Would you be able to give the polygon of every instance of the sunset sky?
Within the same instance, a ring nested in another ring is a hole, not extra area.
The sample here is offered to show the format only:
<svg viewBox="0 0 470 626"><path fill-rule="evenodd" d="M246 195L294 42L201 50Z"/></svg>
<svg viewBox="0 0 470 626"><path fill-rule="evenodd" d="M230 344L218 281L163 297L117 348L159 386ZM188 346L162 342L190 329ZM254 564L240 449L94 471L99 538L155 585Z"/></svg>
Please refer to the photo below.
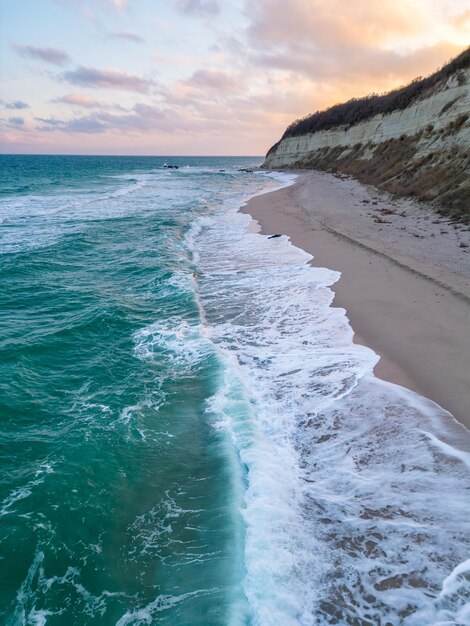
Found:
<svg viewBox="0 0 470 626"><path fill-rule="evenodd" d="M261 155L277 140L291 120L348 98L386 90L433 71L470 44L470 0L300 0L70 0L0 0L1 93L0 100L1 152L29 153L188 155Z"/></svg>

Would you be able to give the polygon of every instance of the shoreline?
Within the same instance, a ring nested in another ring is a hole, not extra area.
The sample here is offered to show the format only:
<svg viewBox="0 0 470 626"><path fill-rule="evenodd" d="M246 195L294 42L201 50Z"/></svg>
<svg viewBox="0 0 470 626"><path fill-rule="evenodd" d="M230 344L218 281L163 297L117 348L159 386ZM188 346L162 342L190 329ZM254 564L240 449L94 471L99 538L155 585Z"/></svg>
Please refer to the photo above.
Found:
<svg viewBox="0 0 470 626"><path fill-rule="evenodd" d="M252 198L240 209L258 223L263 234L286 234L294 245L313 255L311 265L341 271L341 278L331 288L335 295L332 306L344 308L354 333L354 342L371 348L381 357L373 372L378 377L407 388L435 402L450 413L461 423L470 429L470 230L465 227L455 227L431 208L425 210L414 201L394 197L350 178L316 171L302 171L293 185Z"/></svg>

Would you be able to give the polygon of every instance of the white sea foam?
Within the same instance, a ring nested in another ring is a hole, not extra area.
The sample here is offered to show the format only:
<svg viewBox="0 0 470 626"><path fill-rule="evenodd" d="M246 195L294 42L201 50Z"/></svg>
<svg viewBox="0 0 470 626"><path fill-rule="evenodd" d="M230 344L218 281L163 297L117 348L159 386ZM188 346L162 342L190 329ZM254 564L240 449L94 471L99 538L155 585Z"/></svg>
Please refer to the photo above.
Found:
<svg viewBox="0 0 470 626"><path fill-rule="evenodd" d="M176 317L158 321L136 332L134 336L136 356L143 360L150 360L155 363L164 363L167 373L173 372L179 376L189 373L202 361L208 356L213 349L212 343L203 335L201 324L193 324L186 320L176 316Z"/></svg>
<svg viewBox="0 0 470 626"><path fill-rule="evenodd" d="M17 594L15 611L6 622L7 626L30 625L41 626L49 621L49 617L59 617L66 611L65 607L50 610L37 608L36 603L41 596L51 594L59 589L64 593L73 589L77 596L75 609L80 611L89 618L103 617L106 611L106 604L110 597L126 596L124 593L104 590L98 595L91 593L80 581L81 573L79 567L68 567L62 576L56 575L47 577L44 565L45 555L39 548L35 553L27 574L20 587Z"/></svg>
<svg viewBox="0 0 470 626"><path fill-rule="evenodd" d="M42 195L30 194L3 198L0 203L0 254L13 253L28 249L42 248L55 244L61 236L83 226L88 221L110 219L152 211L156 201L165 206L180 200L183 194L177 194L171 185L163 185L161 179L162 175L143 174L135 174L132 178L119 176L113 178L125 180L118 188L114 183L74 190L64 190L60 193Z"/></svg>
<svg viewBox="0 0 470 626"><path fill-rule="evenodd" d="M217 589L203 589L198 591L177 595L160 595L144 607L136 610L127 612L116 622L116 626L126 626L129 624L136 626L146 624L153 624L158 618L158 614L170 610L177 605L191 599L200 597L213 593Z"/></svg>
<svg viewBox="0 0 470 626"><path fill-rule="evenodd" d="M15 513L16 511L13 507L19 502L29 497L32 493L35 487L43 483L49 473L50 474L54 471L53 464L45 460L39 464L34 473L34 478L30 480L24 485L13 490L0 504L0 517Z"/></svg>
<svg viewBox="0 0 470 626"><path fill-rule="evenodd" d="M331 307L333 295L329 288L339 277L338 273L308 265L310 255L291 245L286 237L272 239L246 230L251 218L226 207L196 225L190 238L199 272L198 286L209 338L215 343L227 365L224 389L207 404L217 427L228 430L247 473L244 517L246 522L245 593L249 600L254 625L380 624L407 625L469 624L468 562L458 565L470 552L470 520L468 454L468 432L437 406L408 391L374 377L372 371L378 357L369 349L352 343L353 335L344 310Z"/></svg>

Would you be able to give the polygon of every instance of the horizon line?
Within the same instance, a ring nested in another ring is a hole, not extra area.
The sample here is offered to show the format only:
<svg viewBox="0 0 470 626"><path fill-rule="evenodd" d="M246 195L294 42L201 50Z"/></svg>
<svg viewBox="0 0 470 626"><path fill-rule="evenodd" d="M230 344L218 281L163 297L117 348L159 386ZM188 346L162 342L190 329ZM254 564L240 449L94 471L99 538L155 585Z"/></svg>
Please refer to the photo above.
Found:
<svg viewBox="0 0 470 626"><path fill-rule="evenodd" d="M246 155L242 154L238 155L220 155L216 154L206 155L186 155L182 154L178 155L164 154L147 155L125 154L92 154L80 153L76 154L72 153L6 153L0 152L0 157L7 156L51 156L74 157L113 157L120 158L124 157L129 158L257 158L264 159L266 155Z"/></svg>

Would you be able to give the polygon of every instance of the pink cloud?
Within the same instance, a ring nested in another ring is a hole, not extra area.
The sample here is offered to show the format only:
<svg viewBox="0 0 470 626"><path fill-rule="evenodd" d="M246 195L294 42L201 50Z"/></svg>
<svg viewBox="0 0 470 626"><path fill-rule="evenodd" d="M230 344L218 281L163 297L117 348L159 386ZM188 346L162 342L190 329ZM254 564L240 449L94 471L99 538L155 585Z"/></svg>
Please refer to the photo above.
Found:
<svg viewBox="0 0 470 626"><path fill-rule="evenodd" d="M110 89L119 89L144 93L148 92L151 82L137 75L124 72L117 69L108 69L102 70L91 67L80 66L75 70L66 72L62 75L63 79L73 84L88 87Z"/></svg>
<svg viewBox="0 0 470 626"><path fill-rule="evenodd" d="M63 65L71 61L71 60L68 54L62 50L50 47L38 47L26 45L14 44L12 46L19 55L24 57L44 61L51 64L58 65Z"/></svg>
<svg viewBox="0 0 470 626"><path fill-rule="evenodd" d="M443 41L435 38L434 42L410 47L409 42L427 32L433 27L432 17L422 4L412 0L383 0L379 3L371 3L367 0L350 0L346 3L341 0L290 0L288 11L278 12L276 0L261 0L252 8L247 9L247 15L251 17L247 33L252 53L252 60L262 67L297 73L313 81L334 84L353 81L364 86L361 93L371 88L374 79L377 86L388 85L393 81L405 82L418 74L429 73L444 61L458 53L461 47L450 41Z"/></svg>
<svg viewBox="0 0 470 626"><path fill-rule="evenodd" d="M55 98L53 102L66 104L76 106L87 108L95 108L101 105L100 103L87 94L71 93L73 94L67 94L63 96Z"/></svg>
<svg viewBox="0 0 470 626"><path fill-rule="evenodd" d="M229 93L237 90L238 86L238 82L234 76L226 72L217 70L210 70L202 69L196 71L190 78L185 81L186 85L204 90L216 91L220 93Z"/></svg>

